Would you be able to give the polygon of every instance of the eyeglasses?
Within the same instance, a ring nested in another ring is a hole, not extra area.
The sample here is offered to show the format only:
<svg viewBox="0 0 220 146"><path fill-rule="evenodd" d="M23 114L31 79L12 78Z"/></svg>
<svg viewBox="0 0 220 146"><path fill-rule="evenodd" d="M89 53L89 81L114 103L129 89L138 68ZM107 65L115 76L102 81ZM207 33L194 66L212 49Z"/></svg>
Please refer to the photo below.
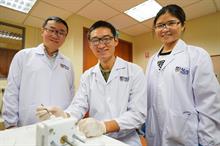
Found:
<svg viewBox="0 0 220 146"><path fill-rule="evenodd" d="M172 20L165 23L163 23L155 24L157 25L153 28L156 30L163 30L165 28L171 28L176 27L179 23L180 25L180 21Z"/></svg>
<svg viewBox="0 0 220 146"><path fill-rule="evenodd" d="M55 34L60 37L64 37L68 34L63 30L58 30L50 28L46 28L45 26L44 30L45 30L50 34Z"/></svg>
<svg viewBox="0 0 220 146"><path fill-rule="evenodd" d="M106 45L110 43L114 37L112 36L107 35L101 38L95 37L94 37L89 40L92 45L96 46L100 44L101 43Z"/></svg>

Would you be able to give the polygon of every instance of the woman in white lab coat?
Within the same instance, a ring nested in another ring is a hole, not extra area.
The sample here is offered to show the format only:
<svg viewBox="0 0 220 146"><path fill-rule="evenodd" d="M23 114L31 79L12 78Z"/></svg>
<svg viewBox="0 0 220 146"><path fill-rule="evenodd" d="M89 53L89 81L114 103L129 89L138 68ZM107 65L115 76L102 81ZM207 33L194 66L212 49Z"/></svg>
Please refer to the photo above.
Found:
<svg viewBox="0 0 220 146"><path fill-rule="evenodd" d="M178 5L169 5L162 8L155 17L154 24L154 28L156 36L163 44L159 51L151 57L148 64L146 73L147 79L148 115L146 125L146 131L148 143L149 146L196 146L200 145L205 146L220 146L220 87L213 71L212 63L208 53L204 49L186 44L183 40L180 39L181 35L184 31L185 27L185 13Z"/></svg>
<svg viewBox="0 0 220 146"><path fill-rule="evenodd" d="M140 139L136 131L146 120L146 105L147 107L145 80L142 80L145 78L143 70L135 64L126 61L114 55L115 49L118 43L118 40L115 28L110 23L103 21L98 21L91 26L89 30L88 37L90 47L94 55L98 58L99 62L93 67L86 71L81 77L79 88L70 106L64 112L55 107L48 107L48 109L53 115L67 117L69 116L74 117L79 120L79 129L88 137L92 137L99 136L103 134L108 134L110 136L128 144L131 146L141 146ZM40 119L47 115L47 111L40 106L37 110L37 114ZM87 111L89 112L89 117L82 120L79 119L83 118Z"/></svg>

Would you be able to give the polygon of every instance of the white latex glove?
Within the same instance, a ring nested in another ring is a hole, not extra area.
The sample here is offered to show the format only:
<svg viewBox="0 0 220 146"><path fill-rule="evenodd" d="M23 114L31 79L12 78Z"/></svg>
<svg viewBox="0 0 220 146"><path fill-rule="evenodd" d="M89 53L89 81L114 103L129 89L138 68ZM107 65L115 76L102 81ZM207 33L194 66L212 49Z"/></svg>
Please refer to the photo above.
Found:
<svg viewBox="0 0 220 146"><path fill-rule="evenodd" d="M86 118L81 120L80 120L78 124L79 128L80 131L84 133L86 137L92 137L101 136L101 135L106 133L106 128L104 122L100 121L95 120L97 119L91 118Z"/></svg>
<svg viewBox="0 0 220 146"><path fill-rule="evenodd" d="M55 117L61 117L66 118L68 117L66 113L64 113L64 112L61 108L56 106L51 107L47 107L40 105L42 106L38 106L36 110L36 114L37 118L41 121L47 120Z"/></svg>
<svg viewBox="0 0 220 146"><path fill-rule="evenodd" d="M52 115L51 111L50 113L49 111L46 107L42 106L38 106L36 110L36 115L39 120L42 121L50 119L50 118Z"/></svg>

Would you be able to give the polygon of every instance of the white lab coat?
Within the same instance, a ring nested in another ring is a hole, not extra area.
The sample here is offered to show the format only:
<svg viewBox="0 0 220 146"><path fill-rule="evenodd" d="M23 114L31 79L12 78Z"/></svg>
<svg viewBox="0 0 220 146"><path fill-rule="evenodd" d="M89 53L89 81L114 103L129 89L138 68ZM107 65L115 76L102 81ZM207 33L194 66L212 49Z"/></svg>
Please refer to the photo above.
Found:
<svg viewBox="0 0 220 146"><path fill-rule="evenodd" d="M46 106L55 105L59 106L64 109L68 107L71 102L74 95L74 88L73 79L74 81L72 65L70 61L65 58L62 54L58 53L53 68L51 65L45 53L43 43L36 48L24 49L18 52L13 59L11 64L9 73L8 78L8 83L3 99L4 104L3 107L3 117L5 121L5 125L6 127L15 125L20 126L32 124L38 121L35 115L36 111L36 107L42 104Z"/></svg>
<svg viewBox="0 0 220 146"><path fill-rule="evenodd" d="M115 133L108 135L132 146L141 146L140 140L138 135L135 129L140 127L146 119L146 105L147 105L145 85L146 85L144 73L140 67L132 63L125 61L118 57L117 57L108 79L108 81L106 82L100 70L99 63L95 66L88 70L82 75L79 88L74 98L70 107L65 111L80 120L88 110L89 112L89 116L94 118L98 120L116 120L120 128L120 132Z"/></svg>
<svg viewBox="0 0 220 146"><path fill-rule="evenodd" d="M158 56L158 52L151 58L148 64L146 75L147 75L148 94L148 109L147 126L146 130L149 146L198 146L198 142L204 146L220 146L220 86L214 74L211 60L208 54L205 50L194 46L186 45L184 41L179 40L171 53L167 58L160 71L157 64Z"/></svg>

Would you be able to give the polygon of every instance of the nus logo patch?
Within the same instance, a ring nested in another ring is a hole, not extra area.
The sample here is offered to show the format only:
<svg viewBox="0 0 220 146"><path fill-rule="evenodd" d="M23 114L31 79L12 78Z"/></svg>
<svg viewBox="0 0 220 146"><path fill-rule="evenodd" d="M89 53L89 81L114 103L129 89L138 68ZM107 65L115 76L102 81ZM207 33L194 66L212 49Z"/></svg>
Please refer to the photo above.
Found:
<svg viewBox="0 0 220 146"><path fill-rule="evenodd" d="M189 73L189 69L184 68L177 66L176 65L175 72L178 72L184 75L188 75Z"/></svg>
<svg viewBox="0 0 220 146"><path fill-rule="evenodd" d="M120 76L120 81L123 81L128 82L129 81L129 77Z"/></svg>

